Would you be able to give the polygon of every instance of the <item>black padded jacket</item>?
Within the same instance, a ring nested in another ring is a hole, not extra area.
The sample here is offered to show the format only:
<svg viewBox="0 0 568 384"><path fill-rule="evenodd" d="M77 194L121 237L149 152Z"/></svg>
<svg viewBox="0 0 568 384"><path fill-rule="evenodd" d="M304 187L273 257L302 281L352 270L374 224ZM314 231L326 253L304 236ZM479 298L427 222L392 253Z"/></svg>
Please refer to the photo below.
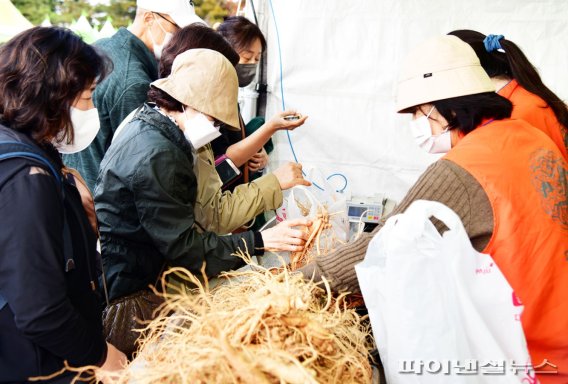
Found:
<svg viewBox="0 0 568 384"><path fill-rule="evenodd" d="M62 178L59 183L49 169L32 160L19 157L0 161L0 296L7 302L0 310L0 383L25 382L29 377L52 374L62 368L65 359L73 366L100 364L106 356L106 345L102 332L102 299L97 291L96 252L96 237L90 226L77 189L69 180ZM24 143L49 161L56 173L60 175L62 165L58 154L52 146L41 148L31 138L0 125L0 142L12 141ZM65 242L63 225L66 221L69 227ZM69 252L64 252L64 247L71 247Z"/></svg>
<svg viewBox="0 0 568 384"><path fill-rule="evenodd" d="M264 253L261 233L248 231L233 235L221 236L214 233L201 231L194 217L194 209L197 193L197 179L194 173L192 148L180 129L170 119L159 112L151 105L145 104L111 145L103 159L95 190L95 205L99 226L103 261L110 299L116 299L146 288L155 283L161 269L165 266L183 267L200 277L203 263L208 277L216 276L221 272L236 268L243 264L241 259L233 255L237 249L248 250L251 254L260 255Z"/></svg>

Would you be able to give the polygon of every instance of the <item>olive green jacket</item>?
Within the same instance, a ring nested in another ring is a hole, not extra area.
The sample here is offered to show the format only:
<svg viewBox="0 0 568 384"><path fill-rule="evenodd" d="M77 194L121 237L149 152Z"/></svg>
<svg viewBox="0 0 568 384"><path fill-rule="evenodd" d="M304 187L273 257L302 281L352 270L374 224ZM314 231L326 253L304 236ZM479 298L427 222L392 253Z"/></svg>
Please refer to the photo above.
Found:
<svg viewBox="0 0 568 384"><path fill-rule="evenodd" d="M283 201L283 197L279 182L273 174L268 174L257 179L250 183L237 186L233 192L228 191L222 192L222 182L215 169L213 152L210 145L206 145L199 150L196 162L194 166L194 172L197 176L197 196L194 211L196 221L208 231L220 234L230 233L249 222L260 213L280 207Z"/></svg>

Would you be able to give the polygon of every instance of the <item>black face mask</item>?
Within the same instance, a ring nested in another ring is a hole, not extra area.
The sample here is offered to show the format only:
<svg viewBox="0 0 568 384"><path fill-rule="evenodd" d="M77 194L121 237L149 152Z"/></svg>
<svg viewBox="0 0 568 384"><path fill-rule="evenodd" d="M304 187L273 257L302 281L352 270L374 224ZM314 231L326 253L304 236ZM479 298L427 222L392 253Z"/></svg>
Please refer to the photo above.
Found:
<svg viewBox="0 0 568 384"><path fill-rule="evenodd" d="M247 86L252 83L256 75L258 64L237 64L236 69L237 75L238 77L239 87L243 87Z"/></svg>

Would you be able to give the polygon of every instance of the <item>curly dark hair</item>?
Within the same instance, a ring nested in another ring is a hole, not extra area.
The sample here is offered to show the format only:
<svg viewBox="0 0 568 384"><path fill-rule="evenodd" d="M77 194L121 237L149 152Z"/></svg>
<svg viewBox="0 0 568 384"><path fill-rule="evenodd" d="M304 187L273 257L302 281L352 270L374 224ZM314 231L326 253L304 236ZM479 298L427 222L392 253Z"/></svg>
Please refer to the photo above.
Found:
<svg viewBox="0 0 568 384"><path fill-rule="evenodd" d="M175 33L171 40L166 46L163 51L159 65L159 74L160 78L166 77L170 74L174 59L180 54L190 49L202 48L216 51L222 54L231 62L233 66L237 65L240 59L238 54L231 46L227 40L214 30L206 26L195 23L181 29Z"/></svg>
<svg viewBox="0 0 568 384"><path fill-rule="evenodd" d="M34 27L19 34L0 47L0 111L2 122L12 129L27 134L40 143L55 140L73 141L73 132L70 119L70 108L79 95L96 81L102 80L111 69L112 63L107 57L97 52L95 48L87 44L77 35L68 29L56 27Z"/></svg>
<svg viewBox="0 0 568 384"><path fill-rule="evenodd" d="M258 26L242 16L227 17L224 22L219 26L217 30L222 36L226 38L235 50L240 53L248 48L256 39L260 40L263 52L264 50L265 52L267 44L264 36Z"/></svg>

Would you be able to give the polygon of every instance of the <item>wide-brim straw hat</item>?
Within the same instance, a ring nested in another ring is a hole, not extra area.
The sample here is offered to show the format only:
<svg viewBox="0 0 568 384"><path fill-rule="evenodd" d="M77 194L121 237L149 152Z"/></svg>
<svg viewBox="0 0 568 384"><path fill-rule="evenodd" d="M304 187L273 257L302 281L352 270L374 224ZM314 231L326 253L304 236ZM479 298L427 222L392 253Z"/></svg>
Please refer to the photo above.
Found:
<svg viewBox="0 0 568 384"><path fill-rule="evenodd" d="M455 36L446 35L427 40L413 49L403 61L396 94L396 108L399 113L410 112L409 108L435 101L456 97L487 92L495 92L495 88L489 77L481 65L479 60L473 49L467 44Z"/></svg>
<svg viewBox="0 0 568 384"><path fill-rule="evenodd" d="M205 49L190 49L177 56L173 62L171 74L165 78L154 81L151 85L162 90L183 104L212 117L224 123L234 130L240 130L240 121L238 111L238 78L234 67L223 55L216 51Z"/></svg>

